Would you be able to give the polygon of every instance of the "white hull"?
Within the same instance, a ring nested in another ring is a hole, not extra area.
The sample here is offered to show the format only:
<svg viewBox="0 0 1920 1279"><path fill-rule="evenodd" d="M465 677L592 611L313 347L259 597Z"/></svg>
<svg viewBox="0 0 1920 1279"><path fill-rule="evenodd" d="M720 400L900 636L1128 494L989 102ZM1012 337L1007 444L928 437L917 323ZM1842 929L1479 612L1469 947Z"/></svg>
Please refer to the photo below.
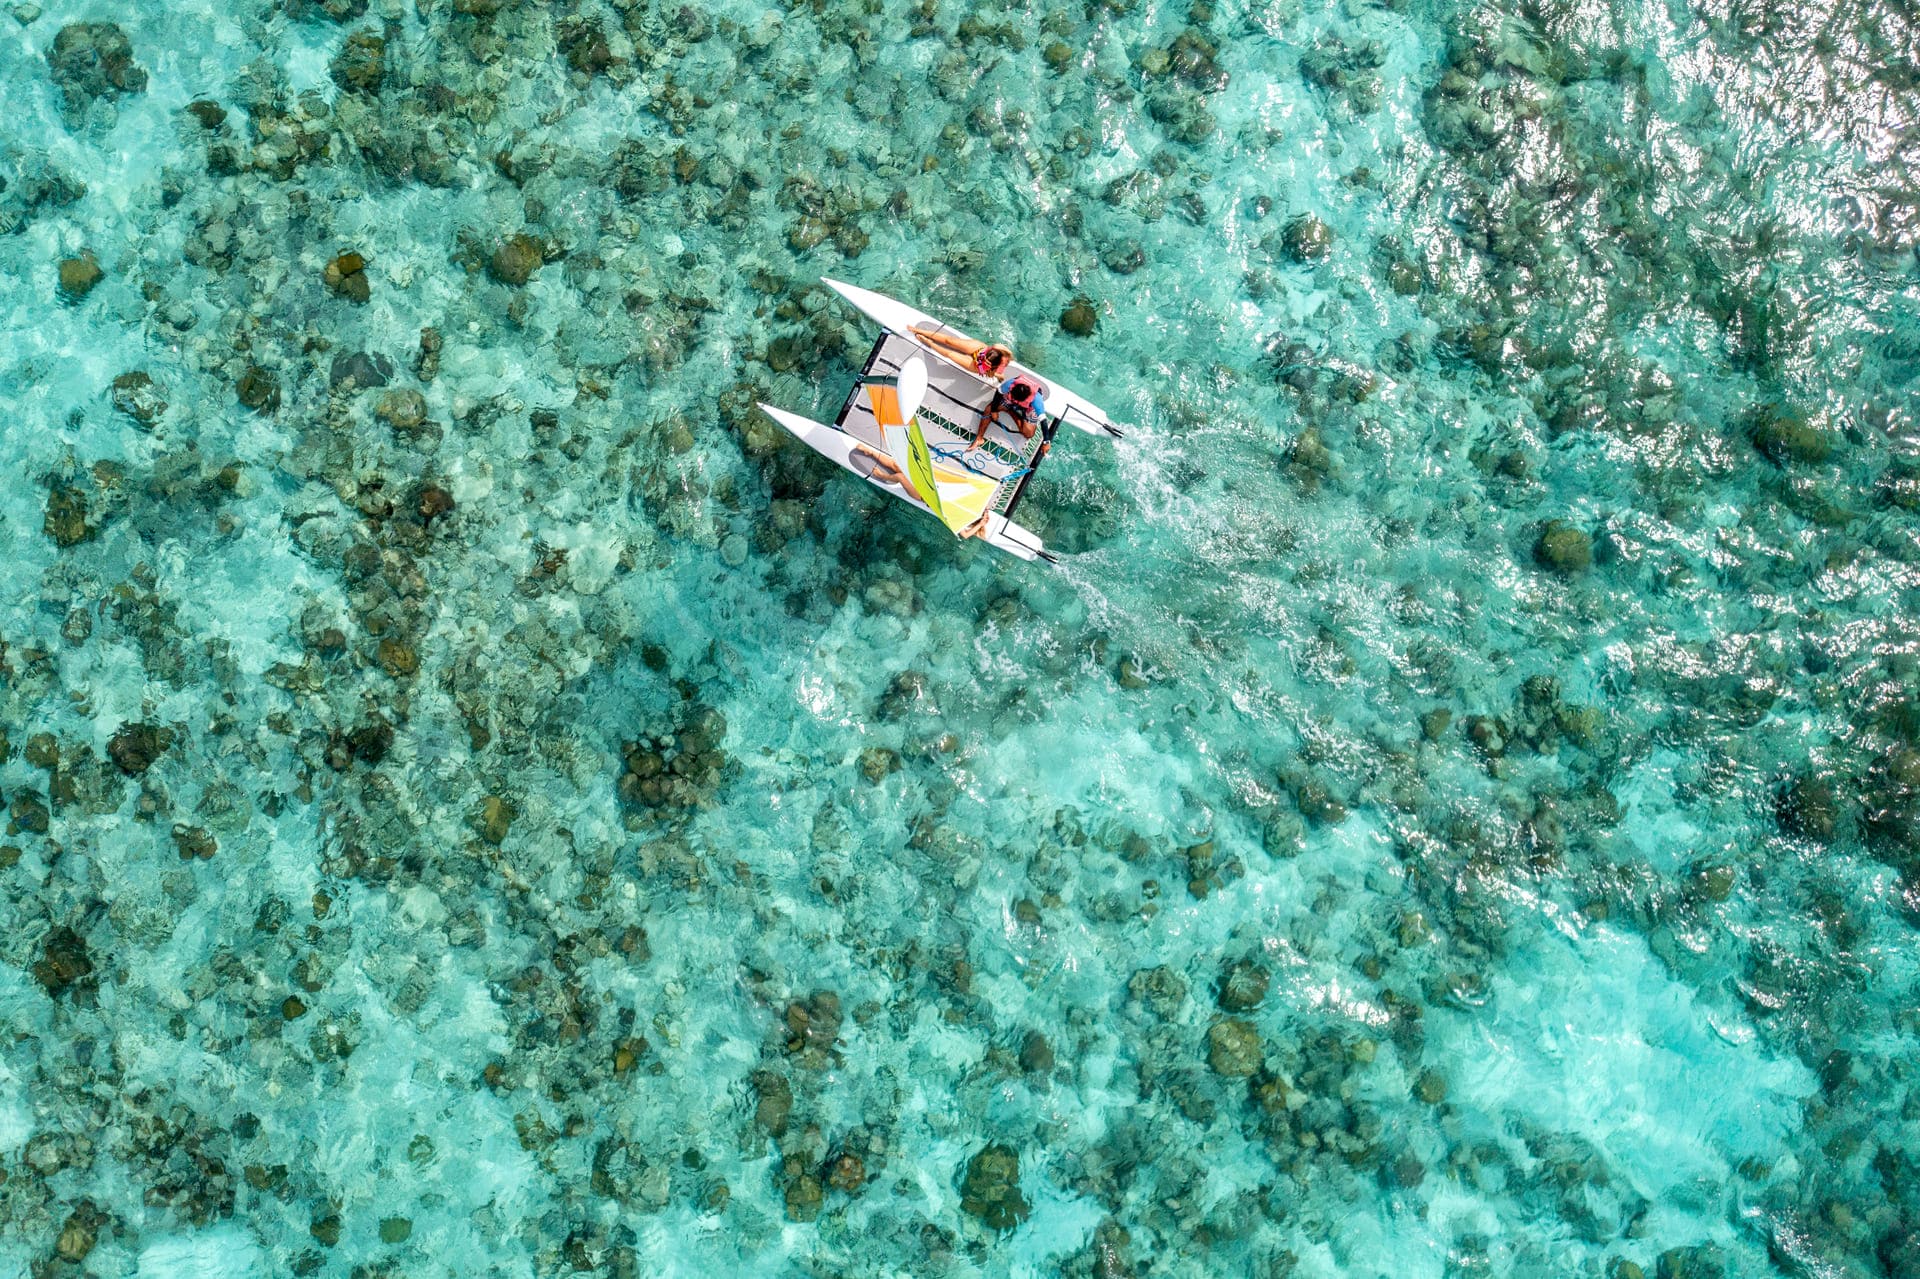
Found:
<svg viewBox="0 0 1920 1279"><path fill-rule="evenodd" d="M909 335L912 326L941 329L958 337L969 337L959 330L909 305L872 291L824 277L822 281L881 326L903 336ZM1121 434L1102 409L1062 385L1055 379L1016 364L1016 370L1029 372L1045 385L1047 407L1067 422L1091 434L1117 436Z"/></svg>
<svg viewBox="0 0 1920 1279"><path fill-rule="evenodd" d="M813 449L855 475L861 475L852 462L853 451L860 441L835 427L762 402L758 407L772 419ZM1001 550L1025 560L1050 559L1038 535L994 512L988 516L988 530L984 540ZM876 488L921 510L937 520L930 509L912 493L896 485L881 482L870 476L860 476Z"/></svg>

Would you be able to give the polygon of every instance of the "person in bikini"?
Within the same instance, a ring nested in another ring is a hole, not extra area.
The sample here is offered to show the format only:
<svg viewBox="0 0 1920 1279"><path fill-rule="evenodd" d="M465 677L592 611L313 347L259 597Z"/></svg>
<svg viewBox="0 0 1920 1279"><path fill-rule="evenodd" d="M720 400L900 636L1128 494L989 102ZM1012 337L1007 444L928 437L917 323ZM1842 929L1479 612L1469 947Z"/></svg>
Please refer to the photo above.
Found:
<svg viewBox="0 0 1920 1279"><path fill-rule="evenodd" d="M917 497L921 496L911 481L891 456L864 443L856 443L852 450L852 458L857 473L884 483L894 485ZM989 512L983 511L979 517L956 534L961 538L984 538L987 534Z"/></svg>
<svg viewBox="0 0 1920 1279"><path fill-rule="evenodd" d="M911 331L922 343L954 363L990 380L997 381L1011 369L1015 358L1011 349L1001 344L990 344L920 326L912 326Z"/></svg>

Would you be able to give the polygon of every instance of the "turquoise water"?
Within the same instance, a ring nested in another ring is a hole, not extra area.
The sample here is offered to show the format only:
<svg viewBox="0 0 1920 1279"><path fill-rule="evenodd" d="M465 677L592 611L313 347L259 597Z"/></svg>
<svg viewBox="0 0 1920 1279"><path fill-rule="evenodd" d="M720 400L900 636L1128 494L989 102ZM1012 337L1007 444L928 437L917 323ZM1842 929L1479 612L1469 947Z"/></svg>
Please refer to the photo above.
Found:
<svg viewBox="0 0 1920 1279"><path fill-rule="evenodd" d="M1896 4L1258 3L654 5L642 0L313 0L149 6L42 0L0 13L0 642L0 950L0 1275L1643 1276L1920 1275L1912 925L1920 908L1920 570L1914 13ZM1020 512L1065 559L1054 571L963 544L777 434L755 399L831 418L872 337L819 276L881 288L1016 348L1127 424L1120 442L1065 431Z"/></svg>

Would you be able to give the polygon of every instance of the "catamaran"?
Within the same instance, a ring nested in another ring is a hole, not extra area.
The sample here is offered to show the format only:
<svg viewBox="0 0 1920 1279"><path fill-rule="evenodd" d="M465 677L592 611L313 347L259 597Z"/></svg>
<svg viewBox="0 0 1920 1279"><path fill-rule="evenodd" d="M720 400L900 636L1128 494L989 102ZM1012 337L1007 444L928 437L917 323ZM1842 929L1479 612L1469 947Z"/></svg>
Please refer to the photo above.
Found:
<svg viewBox="0 0 1920 1279"><path fill-rule="evenodd" d="M1013 362L1002 374L1010 381L1024 377L1041 385L1048 415L1027 438L1000 416L972 448L979 422L994 404L1000 383L953 361L914 333L917 328L963 339L967 336L922 311L881 294L826 278L824 283L880 326L880 332L832 425L763 403L758 407L808 446L887 493L933 515L958 536L977 536L999 549L1029 561L1058 562L1036 533L1014 522L1013 515L1062 424L1115 439L1122 434L1103 410L1078 394Z"/></svg>

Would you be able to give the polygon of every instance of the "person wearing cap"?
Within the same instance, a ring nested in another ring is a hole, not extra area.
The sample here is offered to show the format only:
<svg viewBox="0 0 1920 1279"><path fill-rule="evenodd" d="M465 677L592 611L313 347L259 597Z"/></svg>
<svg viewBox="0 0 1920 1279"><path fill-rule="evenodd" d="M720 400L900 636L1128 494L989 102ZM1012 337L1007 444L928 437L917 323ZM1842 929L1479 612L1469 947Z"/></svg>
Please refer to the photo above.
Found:
<svg viewBox="0 0 1920 1279"><path fill-rule="evenodd" d="M1009 378L998 387L987 409L983 414L976 434L967 450L978 448L992 425L1005 413L1011 415L1013 428L1026 438L1031 438L1041 422L1045 420L1044 386L1030 374L1022 373Z"/></svg>
<svg viewBox="0 0 1920 1279"><path fill-rule="evenodd" d="M1011 349L1001 344L990 344L916 325L911 327L911 332L932 350L962 367L990 379L997 379L1011 368L1015 358Z"/></svg>

